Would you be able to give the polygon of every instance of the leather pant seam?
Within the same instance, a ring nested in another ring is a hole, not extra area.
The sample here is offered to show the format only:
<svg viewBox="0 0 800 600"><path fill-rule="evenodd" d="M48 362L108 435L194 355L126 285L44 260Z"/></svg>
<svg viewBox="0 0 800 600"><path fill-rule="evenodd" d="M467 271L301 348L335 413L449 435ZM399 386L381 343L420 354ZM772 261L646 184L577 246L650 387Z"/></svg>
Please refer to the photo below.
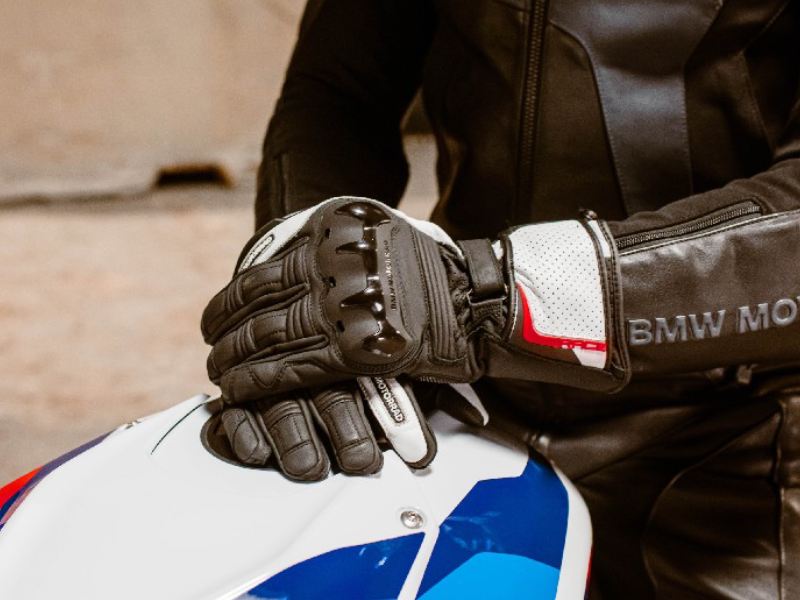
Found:
<svg viewBox="0 0 800 600"><path fill-rule="evenodd" d="M783 567L785 559L784 518L784 486L781 485L780 478L780 469L782 458L782 450L780 442L781 433L785 423L785 409L783 403L780 403L780 407L781 421L776 430L774 445L774 451L772 479L776 489L777 517L776 521L779 559L777 568L779 600L783 600L785 596L783 577Z"/></svg>
<svg viewBox="0 0 800 600"><path fill-rule="evenodd" d="M745 430L738 432L712 452L704 456L698 461L682 469L670 479L652 502L645 524L642 530L640 541L640 552L647 576L651 583L657 598L659 585L650 563L646 542L655 513L664 495L672 488L674 484L686 474L719 456L745 435L750 432L762 426L774 417L773 413L753 424Z"/></svg>
<svg viewBox="0 0 800 600"><path fill-rule="evenodd" d="M645 452L651 448L661 440L670 438L675 431L679 431L695 421L696 418L701 418L708 413L701 411L692 416L688 421L681 421L672 426L650 439L648 443L635 449L631 452L615 458L609 462L599 466L592 470L577 477L572 479L573 482L578 482L599 472L607 469L623 461L628 460Z"/></svg>
<svg viewBox="0 0 800 600"><path fill-rule="evenodd" d="M779 600L789 599L786 593L784 577L784 566L786 559L786 555L784 531L784 520L785 492L784 487L779 485L778 488L778 501L779 505L778 524L779 556L778 572L779 594ZM778 444L778 452L780 452L780 448Z"/></svg>
<svg viewBox="0 0 800 600"><path fill-rule="evenodd" d="M773 480L777 489L777 529L779 559L778 568L778 578L779 600L789 599L785 585L784 566L787 560L785 530L785 518L786 502L785 491L786 487L781 480L780 474L784 456L781 440L787 419L787 406L782 400L782 395L779 401L781 420L776 432L775 443L775 452L773 474Z"/></svg>

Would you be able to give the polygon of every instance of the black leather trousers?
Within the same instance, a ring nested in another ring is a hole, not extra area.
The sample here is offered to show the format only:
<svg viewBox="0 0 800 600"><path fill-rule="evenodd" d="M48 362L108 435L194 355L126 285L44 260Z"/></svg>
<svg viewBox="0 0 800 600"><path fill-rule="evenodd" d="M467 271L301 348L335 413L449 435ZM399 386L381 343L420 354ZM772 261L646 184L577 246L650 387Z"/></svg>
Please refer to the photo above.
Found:
<svg viewBox="0 0 800 600"><path fill-rule="evenodd" d="M595 531L591 598L600 600L691 599L792 600L800 598L800 369L756 374L750 382L731 385L677 385L663 381L632 385L621 397L589 397L577 391L545 389L538 400L546 414L574 414L576 418L542 419L552 424L527 431L529 444L551 459L573 480L589 506Z"/></svg>

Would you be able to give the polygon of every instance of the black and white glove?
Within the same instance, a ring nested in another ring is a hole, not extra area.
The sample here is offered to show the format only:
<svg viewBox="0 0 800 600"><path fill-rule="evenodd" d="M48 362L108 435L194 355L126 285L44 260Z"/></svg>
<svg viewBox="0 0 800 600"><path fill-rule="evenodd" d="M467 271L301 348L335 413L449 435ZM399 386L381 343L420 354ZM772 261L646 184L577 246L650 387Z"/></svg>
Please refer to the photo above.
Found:
<svg viewBox="0 0 800 600"><path fill-rule="evenodd" d="M455 242L431 222L415 220L378 202L363 198L339 197L273 222L260 229L242 252L234 279L211 300L202 317L204 339L213 346L208 361L209 377L221 386L225 402L265 401L287 391L318 388L363 376L395 377L401 375L433 382L471 382L484 375L551 382L609 391L623 386L629 372L621 327L614 246L604 222L591 218L525 226L505 231L494 244L485 239Z"/></svg>
<svg viewBox="0 0 800 600"><path fill-rule="evenodd" d="M221 386L228 407L222 420L237 457L250 464L263 464L272 456L289 477L311 481L326 476L330 465L321 438L326 438L339 467L347 473L369 474L380 469L382 459L368 414L405 461L418 468L430 463L436 446L413 395L391 378L403 375L427 382L472 382L483 375L550 382L608 391L623 386L629 373L621 329L614 244L603 222L590 218L526 226L503 232L497 242L470 240L456 243L434 224L413 219L368 198L333 198L316 207L270 223L259 231L242 252L233 281L212 299L203 315L203 334L213 347L208 360L209 377ZM467 402L460 403L470 422L481 422Z"/></svg>

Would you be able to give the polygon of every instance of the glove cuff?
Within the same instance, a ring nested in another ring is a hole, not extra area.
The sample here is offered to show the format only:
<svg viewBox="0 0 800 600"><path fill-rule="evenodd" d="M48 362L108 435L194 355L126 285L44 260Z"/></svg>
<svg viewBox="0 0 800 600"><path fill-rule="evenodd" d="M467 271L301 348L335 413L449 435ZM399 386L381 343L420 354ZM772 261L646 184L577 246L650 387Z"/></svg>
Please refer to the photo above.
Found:
<svg viewBox="0 0 800 600"><path fill-rule="evenodd" d="M508 321L499 344L494 344L489 353L489 375L556 383L597 390L612 391L620 388L628 381L629 369L622 328L616 256L613 243L604 223L593 219L584 221L572 220L530 225L513 229L501 235L505 266L509 279Z"/></svg>

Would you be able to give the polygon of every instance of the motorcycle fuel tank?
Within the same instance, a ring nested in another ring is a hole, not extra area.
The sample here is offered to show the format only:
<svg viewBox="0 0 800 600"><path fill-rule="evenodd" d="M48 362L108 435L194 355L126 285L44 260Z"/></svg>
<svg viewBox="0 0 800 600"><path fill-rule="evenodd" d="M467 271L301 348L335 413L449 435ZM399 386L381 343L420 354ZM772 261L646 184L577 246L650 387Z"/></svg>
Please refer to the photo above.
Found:
<svg viewBox="0 0 800 600"><path fill-rule="evenodd" d="M368 478L336 474L317 484L292 483L273 470L243 468L212 455L201 441L201 432L219 405L201 394L150 417L124 425L0 489L0 598L29 599L277 599L490 598L583 599L592 544L588 511L576 490L557 470L522 447L491 439L439 412L430 419L440 447L434 463L424 471L411 471L393 452L386 452L383 472Z"/></svg>

